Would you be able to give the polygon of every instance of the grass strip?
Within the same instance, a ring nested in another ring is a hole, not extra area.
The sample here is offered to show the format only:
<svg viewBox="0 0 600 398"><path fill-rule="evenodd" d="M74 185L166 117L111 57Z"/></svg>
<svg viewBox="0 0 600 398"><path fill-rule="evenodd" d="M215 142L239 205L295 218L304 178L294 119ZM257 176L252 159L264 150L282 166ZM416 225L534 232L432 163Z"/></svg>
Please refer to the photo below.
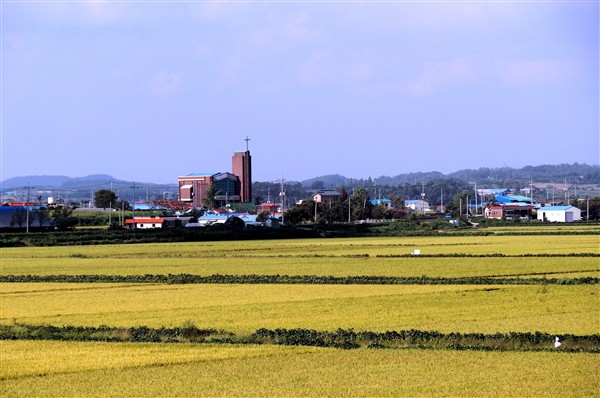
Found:
<svg viewBox="0 0 600 398"><path fill-rule="evenodd" d="M338 329L334 331L319 331L311 329L270 329L262 328L249 335L238 335L224 330L208 329L199 329L189 321L180 327L168 328L152 328L145 326L122 328L102 325L98 327L37 325L18 323L7 325L0 325L0 340L48 340L71 341L136 342L185 343L234 344L268 344L279 345L329 347L345 349L369 348L384 349L404 349L409 348L488 351L543 351L600 353L600 334L584 335L565 334L558 336L552 334L537 332L518 332L487 334L479 333L441 333L436 331L408 330L379 332L367 331L355 331L351 329ZM557 337L561 343L559 347L554 347Z"/></svg>
<svg viewBox="0 0 600 398"><path fill-rule="evenodd" d="M547 278L489 277L430 277L426 276L412 277L380 276L328 276L306 275L259 275L255 274L239 275L224 275L216 274L205 276L190 274L107 275L92 274L88 275L0 275L0 283L46 283L50 282L67 283L151 283L174 284L323 284L404 285L542 285L587 285L600 283L600 278L596 277L566 278Z"/></svg>

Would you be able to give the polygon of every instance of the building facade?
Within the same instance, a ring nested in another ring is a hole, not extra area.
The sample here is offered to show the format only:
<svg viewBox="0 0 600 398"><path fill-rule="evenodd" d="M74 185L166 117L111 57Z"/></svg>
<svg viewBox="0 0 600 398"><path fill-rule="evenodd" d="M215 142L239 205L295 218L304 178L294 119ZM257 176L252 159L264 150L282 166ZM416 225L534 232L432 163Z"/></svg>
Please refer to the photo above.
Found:
<svg viewBox="0 0 600 398"><path fill-rule="evenodd" d="M544 207L537 208L537 219L542 221L555 222L572 222L581 220L581 210L573 206L548 206Z"/></svg>
<svg viewBox="0 0 600 398"><path fill-rule="evenodd" d="M232 159L232 173L239 178L239 193L241 202L252 202L252 184L251 161L250 151L248 150L244 152L234 152Z"/></svg>
<svg viewBox="0 0 600 398"><path fill-rule="evenodd" d="M179 191L179 201L189 203L194 207L201 207L203 199L206 195L206 193L213 182L213 173L194 173L187 175L178 177Z"/></svg>
<svg viewBox="0 0 600 398"><path fill-rule="evenodd" d="M313 195L313 200L318 203L333 203L337 202L341 200L341 193L337 191L330 190L328 191L319 192Z"/></svg>
<svg viewBox="0 0 600 398"><path fill-rule="evenodd" d="M214 191L214 197L210 198L216 207L233 202L241 202L252 203L252 189L251 156L248 149L244 152L234 152L232 159L232 172L210 173L193 173L183 176L178 177L179 195L179 201L193 207L203 207L207 194L212 184Z"/></svg>

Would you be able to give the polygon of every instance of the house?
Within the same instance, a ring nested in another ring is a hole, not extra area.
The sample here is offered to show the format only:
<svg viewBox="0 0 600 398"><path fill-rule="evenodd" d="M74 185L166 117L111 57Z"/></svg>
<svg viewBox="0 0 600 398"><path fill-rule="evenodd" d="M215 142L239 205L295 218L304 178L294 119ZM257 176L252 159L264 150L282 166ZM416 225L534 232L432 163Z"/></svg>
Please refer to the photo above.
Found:
<svg viewBox="0 0 600 398"><path fill-rule="evenodd" d="M533 200L529 197L518 195L509 195L504 192L495 195L493 202L485 207L484 214L484 218L494 218L498 219L503 218L515 218L528 219L532 218L532 212L534 208Z"/></svg>
<svg viewBox="0 0 600 398"><path fill-rule="evenodd" d="M389 209L391 209L393 207L392 202L391 200L384 197L385 198L374 199L370 200L371 204L375 206L380 205L380 204L385 206Z"/></svg>
<svg viewBox="0 0 600 398"><path fill-rule="evenodd" d="M410 209L413 211L422 212L426 212L429 208L430 206L428 202L421 200L407 200L403 203L405 207Z"/></svg>
<svg viewBox="0 0 600 398"><path fill-rule="evenodd" d="M319 192L313 195L313 200L318 203L332 203L340 201L341 197L341 193L337 191L332 190L329 190L325 191Z"/></svg>
<svg viewBox="0 0 600 398"><path fill-rule="evenodd" d="M486 206L484 213L484 218L493 218L497 219L506 218L531 218L531 214L534 206L530 204L521 202L521 203L516 202L514 203L510 203L504 204L496 203Z"/></svg>
<svg viewBox="0 0 600 398"><path fill-rule="evenodd" d="M581 220L581 210L573 206L548 206L537 208L537 219L542 221L557 222L572 222Z"/></svg>
<svg viewBox="0 0 600 398"><path fill-rule="evenodd" d="M281 206L280 204L270 202L266 202L256 206L256 210L258 213L265 212L272 213L276 213L280 212Z"/></svg>
<svg viewBox="0 0 600 398"><path fill-rule="evenodd" d="M498 203L503 204L525 203L529 204L533 203L532 199L528 197L519 195L508 195L498 194L497 196L496 194L494 201Z"/></svg>
<svg viewBox="0 0 600 398"><path fill-rule="evenodd" d="M127 226L132 229L153 229L162 228L165 220L159 217L136 217L133 219L126 219L125 221ZM135 224L133 223L135 219Z"/></svg>

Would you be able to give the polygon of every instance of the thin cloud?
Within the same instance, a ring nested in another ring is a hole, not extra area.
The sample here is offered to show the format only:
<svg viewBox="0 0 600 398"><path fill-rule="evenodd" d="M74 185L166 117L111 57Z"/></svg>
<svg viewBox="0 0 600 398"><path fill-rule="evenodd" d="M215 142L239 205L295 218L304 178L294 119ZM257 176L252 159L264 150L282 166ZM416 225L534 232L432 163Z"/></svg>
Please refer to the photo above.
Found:
<svg viewBox="0 0 600 398"><path fill-rule="evenodd" d="M369 61L361 58L349 59L342 59L336 58L331 52L317 52L310 58L295 67L296 79L303 84L325 84L329 85L346 84L361 82L367 81L371 76L371 66Z"/></svg>
<svg viewBox="0 0 600 398"><path fill-rule="evenodd" d="M427 64L420 73L416 77L405 84L405 88L408 93L419 96L430 95L447 88L455 86L460 83L474 79L475 74L472 60L462 58L434 64Z"/></svg>
<svg viewBox="0 0 600 398"><path fill-rule="evenodd" d="M572 61L564 59L553 59L549 60L533 59L522 59L520 60L510 60L500 62L501 75L506 83L511 86L518 86L539 85L567 81L577 77L579 71L576 63Z"/></svg>
<svg viewBox="0 0 600 398"><path fill-rule="evenodd" d="M159 96L166 96L171 95L178 91L181 85L182 79L180 74L170 74L162 71L157 73L150 79L149 83L149 87L151 92Z"/></svg>

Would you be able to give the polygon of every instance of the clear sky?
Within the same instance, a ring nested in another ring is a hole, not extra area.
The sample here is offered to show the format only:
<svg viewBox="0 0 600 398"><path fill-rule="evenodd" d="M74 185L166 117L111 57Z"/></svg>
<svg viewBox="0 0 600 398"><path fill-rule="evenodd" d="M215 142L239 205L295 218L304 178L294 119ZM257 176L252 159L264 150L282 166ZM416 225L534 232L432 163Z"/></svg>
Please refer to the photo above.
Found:
<svg viewBox="0 0 600 398"><path fill-rule="evenodd" d="M246 148L245 137L250 137L254 181L297 180L336 173L357 179L421 171L449 172L469 168L571 163L599 164L599 1L531 2L274 1L204 2L97 1L93 2L32 2L3 0L2 5L2 180L24 175L64 175L75 177L101 173L125 180L175 184L178 176L196 172L231 171L231 155Z"/></svg>

